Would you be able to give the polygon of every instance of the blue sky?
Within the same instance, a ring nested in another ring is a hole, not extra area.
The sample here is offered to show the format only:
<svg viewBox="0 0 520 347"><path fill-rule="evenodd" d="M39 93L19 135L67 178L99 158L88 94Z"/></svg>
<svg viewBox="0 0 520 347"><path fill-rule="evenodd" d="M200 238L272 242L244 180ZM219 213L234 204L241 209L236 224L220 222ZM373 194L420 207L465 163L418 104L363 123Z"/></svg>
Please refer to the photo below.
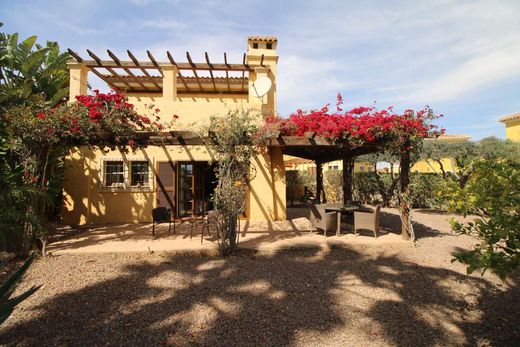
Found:
<svg viewBox="0 0 520 347"><path fill-rule="evenodd" d="M183 59L187 50L196 61L203 61L206 50L214 61L223 61L223 52L227 52L229 61L240 63L248 35L273 35L278 37L279 60L277 82L279 112L284 116L299 108L307 109L320 107L328 102L334 104L336 93L342 92L346 106L371 105L375 102L378 107L393 105L398 109L417 108L427 105L446 116L439 122L452 134L466 134L478 139L488 136L505 137L504 125L497 120L503 116L520 111L520 1L299 1L133 0L127 1L67 0L2 0L0 15L4 32L18 32L24 37L35 34L42 40L58 41L63 48L71 48L85 56L86 47L105 58L107 47L122 57L127 48L143 59L147 48L159 59L166 60L165 51L171 50L178 61Z"/></svg>

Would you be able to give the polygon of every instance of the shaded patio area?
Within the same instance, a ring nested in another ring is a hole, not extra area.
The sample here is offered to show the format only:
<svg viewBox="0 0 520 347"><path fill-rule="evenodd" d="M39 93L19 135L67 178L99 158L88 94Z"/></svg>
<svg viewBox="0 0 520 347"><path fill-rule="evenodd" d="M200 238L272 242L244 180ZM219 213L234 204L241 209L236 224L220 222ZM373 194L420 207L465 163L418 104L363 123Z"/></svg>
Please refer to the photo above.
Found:
<svg viewBox="0 0 520 347"><path fill-rule="evenodd" d="M193 236L190 240L190 224L186 223L176 226L176 234L168 234L168 224L161 224L156 227L157 239L151 239L151 223L140 223L138 224L111 224L99 226L95 226L50 244L47 250L53 254L96 253L133 252L166 252L209 253L218 252L218 245L215 230L211 231L211 236L205 234L202 244L200 234L201 230L200 226L194 228ZM345 226L341 236L336 236L330 232L326 237L315 231L310 232L310 225L307 218L308 208L289 208L288 213L288 220L277 222L257 222L241 221L239 247L247 249L262 251L294 250L301 249L322 249L341 248L353 245L379 245L391 243L400 244L405 247L411 244L401 239L399 218L395 210L390 209L382 215L380 236L376 239L370 234L354 235L350 226Z"/></svg>

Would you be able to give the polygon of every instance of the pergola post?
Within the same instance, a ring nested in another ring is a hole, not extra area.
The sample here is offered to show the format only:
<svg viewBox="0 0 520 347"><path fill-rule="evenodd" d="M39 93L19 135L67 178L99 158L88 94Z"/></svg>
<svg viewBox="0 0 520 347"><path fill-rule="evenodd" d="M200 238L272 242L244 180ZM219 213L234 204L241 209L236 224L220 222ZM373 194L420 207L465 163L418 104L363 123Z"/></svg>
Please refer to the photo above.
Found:
<svg viewBox="0 0 520 347"><path fill-rule="evenodd" d="M88 73L89 69L85 64L77 62L70 62L66 64L69 66L69 74L70 78L69 87L69 102L74 102L77 96L82 95L86 95L87 93Z"/></svg>
<svg viewBox="0 0 520 347"><path fill-rule="evenodd" d="M166 101L175 101L177 98L177 77L178 69L173 65L161 64L161 68L163 75L163 99Z"/></svg>
<svg viewBox="0 0 520 347"><path fill-rule="evenodd" d="M409 176L410 174L410 152L406 150L401 152L400 165L400 197L399 202L402 215L402 238L405 240L410 240L410 235L408 229L410 224L410 220L409 207L407 202L404 197L407 193L410 180ZM405 144L405 149L409 145Z"/></svg>
<svg viewBox="0 0 520 347"><path fill-rule="evenodd" d="M343 203L346 204L353 200L353 181L354 161L354 157L348 156L342 159L342 164L343 168L342 175L343 200Z"/></svg>
<svg viewBox="0 0 520 347"><path fill-rule="evenodd" d="M315 161L316 167L316 193L318 202L322 203L320 202L326 203L326 199L323 188L323 162L319 161Z"/></svg>

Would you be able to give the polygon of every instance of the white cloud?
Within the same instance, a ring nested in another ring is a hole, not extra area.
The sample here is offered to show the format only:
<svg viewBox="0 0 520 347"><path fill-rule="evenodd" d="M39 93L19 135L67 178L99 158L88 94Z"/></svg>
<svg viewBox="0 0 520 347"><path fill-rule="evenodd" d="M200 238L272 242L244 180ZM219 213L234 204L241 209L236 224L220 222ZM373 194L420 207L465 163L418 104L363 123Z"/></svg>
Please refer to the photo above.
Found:
<svg viewBox="0 0 520 347"><path fill-rule="evenodd" d="M136 27L142 28L146 28L159 29L163 30L164 29L170 30L184 28L186 27L186 25L175 20L171 19L159 19L155 20L147 20L139 22L140 23Z"/></svg>
<svg viewBox="0 0 520 347"><path fill-rule="evenodd" d="M413 103L424 103L431 102L450 101L477 91L488 88L501 81L520 77L520 45L509 45L499 50L477 56L455 67L431 81L427 81L419 85L409 86L409 94L393 98L397 100L408 100Z"/></svg>

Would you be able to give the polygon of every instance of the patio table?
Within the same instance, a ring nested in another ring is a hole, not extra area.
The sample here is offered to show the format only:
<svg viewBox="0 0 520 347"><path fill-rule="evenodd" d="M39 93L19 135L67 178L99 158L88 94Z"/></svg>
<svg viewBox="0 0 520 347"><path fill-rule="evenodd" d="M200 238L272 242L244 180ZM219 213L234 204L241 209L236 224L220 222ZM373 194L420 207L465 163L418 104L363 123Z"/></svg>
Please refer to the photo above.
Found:
<svg viewBox="0 0 520 347"><path fill-rule="evenodd" d="M340 236L341 226L341 213L344 212L351 212L360 209L360 207L356 205L348 204L335 203L333 204L325 204L324 206L326 211L332 211L336 212L337 216L337 225L336 236Z"/></svg>

